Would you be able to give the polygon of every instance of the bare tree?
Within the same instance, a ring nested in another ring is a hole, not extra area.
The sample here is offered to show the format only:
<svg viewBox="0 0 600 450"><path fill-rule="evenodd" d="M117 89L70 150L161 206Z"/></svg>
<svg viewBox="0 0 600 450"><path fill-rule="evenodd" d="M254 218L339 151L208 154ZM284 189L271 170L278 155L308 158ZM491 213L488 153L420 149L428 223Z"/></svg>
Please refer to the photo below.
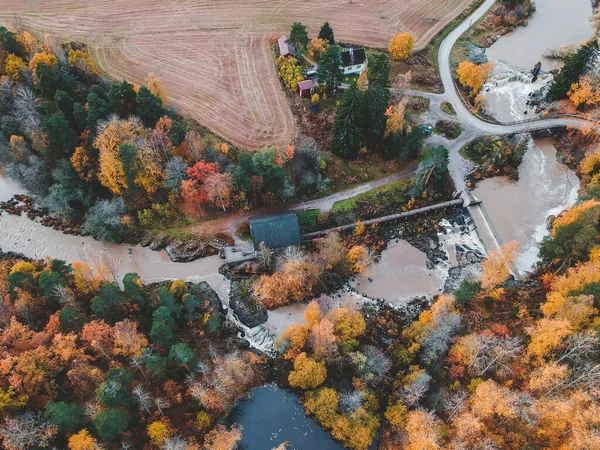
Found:
<svg viewBox="0 0 600 450"><path fill-rule="evenodd" d="M150 394L145 390L140 383L133 388L132 393L133 398L137 401L141 408L145 409L148 414L151 415L150 407L152 403L152 398Z"/></svg>
<svg viewBox="0 0 600 450"><path fill-rule="evenodd" d="M435 317L434 322L421 344L422 351L421 358L426 363L430 363L439 358L447 351L449 346L452 341L452 337L460 325L461 321L460 316L456 313L450 311L445 314Z"/></svg>
<svg viewBox="0 0 600 450"><path fill-rule="evenodd" d="M353 391L345 392L340 395L339 400L339 409L343 412L347 413L351 413L363 405L364 401L364 391L354 390Z"/></svg>
<svg viewBox="0 0 600 450"><path fill-rule="evenodd" d="M594 356L599 346L599 340L595 332L591 331L585 331L569 337L567 341L566 346L560 357L554 364L558 364L565 359L569 360L575 364L581 365L590 360L590 357Z"/></svg>
<svg viewBox="0 0 600 450"><path fill-rule="evenodd" d="M0 435L7 450L15 450L26 449L34 447L48 447L50 443L56 434L56 428L52 425L51 421L45 418L42 412L27 412L21 415L11 418L7 417L4 422L4 426L0 428Z"/></svg>
<svg viewBox="0 0 600 450"><path fill-rule="evenodd" d="M14 98L14 105L12 115L20 125L22 129L26 134L31 135L36 132L42 132L43 124L42 116L39 110L38 104L36 102L36 95L33 89L21 83L16 86Z"/></svg>
<svg viewBox="0 0 600 450"><path fill-rule="evenodd" d="M460 388L460 390L452 392L444 399L443 404L443 409L448 415L446 423L450 421L454 416L464 410L468 397L466 390Z"/></svg>
<svg viewBox="0 0 600 450"><path fill-rule="evenodd" d="M64 286L56 284L52 289L52 294L59 302L63 307L69 307L73 308L77 306L76 305L75 299L73 294L67 290Z"/></svg>
<svg viewBox="0 0 600 450"><path fill-rule="evenodd" d="M409 406L417 406L429 389L431 380L431 376L425 372L423 372L417 376L417 377L412 383L405 385L397 395L401 402Z"/></svg>
<svg viewBox="0 0 600 450"><path fill-rule="evenodd" d="M156 397L154 400L157 409L161 415L164 415L164 410L170 407L170 403L165 399L162 397Z"/></svg>
<svg viewBox="0 0 600 450"><path fill-rule="evenodd" d="M389 358L385 355L383 351L378 348L374 346L365 346L363 353L366 357L365 371L369 374L373 375L377 378L383 377L390 369L392 364Z"/></svg>
<svg viewBox="0 0 600 450"><path fill-rule="evenodd" d="M163 444L162 450L187 450L187 441L181 436L174 436L166 439Z"/></svg>

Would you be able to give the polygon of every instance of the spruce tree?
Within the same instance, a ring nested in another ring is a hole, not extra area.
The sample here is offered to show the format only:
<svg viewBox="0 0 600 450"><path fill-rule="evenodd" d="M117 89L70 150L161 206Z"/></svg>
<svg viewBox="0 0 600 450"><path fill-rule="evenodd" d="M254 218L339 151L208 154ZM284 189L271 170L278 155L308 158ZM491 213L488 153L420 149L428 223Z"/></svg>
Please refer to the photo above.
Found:
<svg viewBox="0 0 600 450"><path fill-rule="evenodd" d="M323 39L329 42L330 46L331 45L335 44L334 32L329 23L326 21L322 26L317 37Z"/></svg>
<svg viewBox="0 0 600 450"><path fill-rule="evenodd" d="M333 151L342 158L349 159L356 157L360 147L363 136L364 126L364 99L362 93L354 83L345 93L343 97L335 119L334 126Z"/></svg>
<svg viewBox="0 0 600 450"><path fill-rule="evenodd" d="M565 58L565 62L563 68L555 77L547 97L552 101L559 100L565 98L572 85L578 81L580 76L586 73L590 66L596 62L598 55L598 42L595 39L591 40L579 50L575 53Z"/></svg>
<svg viewBox="0 0 600 450"><path fill-rule="evenodd" d="M374 53L369 57L368 66L368 74L369 85L378 84L386 88L389 84L390 64L388 55L383 53Z"/></svg>
<svg viewBox="0 0 600 450"><path fill-rule="evenodd" d="M327 90L330 94L335 92L340 85L343 77L342 62L340 48L337 46L329 46L323 55L321 56L317 70L317 76L318 82L327 86Z"/></svg>
<svg viewBox="0 0 600 450"><path fill-rule="evenodd" d="M378 140L382 138L385 130L387 118L385 114L388 104L390 96L389 91L385 88L378 84L376 84L369 87L365 97L366 107L366 127L368 135L367 138Z"/></svg>
<svg viewBox="0 0 600 450"><path fill-rule="evenodd" d="M307 48L308 42L308 34L306 30L306 26L299 22L294 22L291 29L290 34L287 40L287 43L295 48L297 52L301 53Z"/></svg>

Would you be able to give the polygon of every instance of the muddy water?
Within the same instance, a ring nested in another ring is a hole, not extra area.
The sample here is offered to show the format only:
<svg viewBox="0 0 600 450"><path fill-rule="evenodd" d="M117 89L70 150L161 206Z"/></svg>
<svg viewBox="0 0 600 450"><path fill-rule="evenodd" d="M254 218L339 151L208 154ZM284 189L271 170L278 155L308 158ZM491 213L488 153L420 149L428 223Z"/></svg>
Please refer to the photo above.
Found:
<svg viewBox="0 0 600 450"><path fill-rule="evenodd" d="M222 299L228 296L229 283L217 270L224 262L217 256L209 257L185 264L172 262L165 251L155 252L147 248L102 243L90 237L67 235L30 220L25 216L14 216L3 212L0 216L0 248L6 252L15 252L34 259L39 259L49 256L69 262L80 261L89 262L101 260L105 262L111 269L114 277L119 281L127 272L137 272L146 283L181 278L194 282L207 281ZM0 174L0 202L24 191L18 185Z"/></svg>
<svg viewBox="0 0 600 450"><path fill-rule="evenodd" d="M519 168L519 180L513 183L502 176L481 181L473 192L482 202L503 243L517 239L522 245L515 268L522 273L529 270L538 259L539 244L548 233L546 226L548 216L557 214L576 203L579 181L575 173L556 160L556 152L551 139L536 139L531 144Z"/></svg>
<svg viewBox="0 0 600 450"><path fill-rule="evenodd" d="M396 306L400 306L407 299L419 296L429 296L434 293L441 293L445 278L442 271L426 269L427 255L406 242L402 240L390 244L382 253L380 261L373 265L369 272L356 278L354 285L358 291L372 298L384 298Z"/></svg>
<svg viewBox="0 0 600 450"><path fill-rule="evenodd" d="M535 0L537 9L526 27L519 27L512 32L502 37L488 49L487 53L490 57L502 60L516 67L531 70L538 61L542 61L542 69L546 71L558 68L562 65L562 61L550 60L542 56L548 48L562 46L568 44L577 44L590 38L593 34L593 30L588 18L592 15L591 0Z"/></svg>

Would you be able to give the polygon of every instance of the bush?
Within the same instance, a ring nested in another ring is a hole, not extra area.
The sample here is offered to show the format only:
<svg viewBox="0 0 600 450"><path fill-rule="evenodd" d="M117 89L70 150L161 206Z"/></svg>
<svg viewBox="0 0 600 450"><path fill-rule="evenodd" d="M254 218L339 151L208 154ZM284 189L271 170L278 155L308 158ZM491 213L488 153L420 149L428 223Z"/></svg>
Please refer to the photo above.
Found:
<svg viewBox="0 0 600 450"><path fill-rule="evenodd" d="M441 135L449 139L455 139L459 137L462 132L462 127L459 123L451 121L445 120L439 120L436 124L434 130L436 133Z"/></svg>
<svg viewBox="0 0 600 450"><path fill-rule="evenodd" d="M458 288L454 291L454 295L457 302L462 305L469 305L476 297L479 293L481 289L481 281L475 281L463 280Z"/></svg>
<svg viewBox="0 0 600 450"><path fill-rule="evenodd" d="M446 101L445 101L441 103L441 109L446 113L452 115L456 115L456 113L451 103Z"/></svg>

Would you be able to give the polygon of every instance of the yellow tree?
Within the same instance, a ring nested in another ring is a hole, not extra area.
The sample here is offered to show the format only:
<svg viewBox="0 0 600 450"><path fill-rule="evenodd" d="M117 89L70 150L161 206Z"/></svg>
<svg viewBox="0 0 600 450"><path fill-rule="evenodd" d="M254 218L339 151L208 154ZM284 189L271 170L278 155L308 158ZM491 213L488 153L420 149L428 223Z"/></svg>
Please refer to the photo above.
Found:
<svg viewBox="0 0 600 450"><path fill-rule="evenodd" d="M303 389L313 389L320 385L325 381L327 374L324 362L318 362L311 358L303 351L294 361L294 370L289 373L288 380L291 386Z"/></svg>
<svg viewBox="0 0 600 450"><path fill-rule="evenodd" d="M513 263L517 256L520 245L518 241L510 241L499 248L490 251L487 258L482 263L482 275L481 280L483 289L490 289L503 282L507 279L511 272Z"/></svg>
<svg viewBox="0 0 600 450"><path fill-rule="evenodd" d="M79 69L83 72L89 75L93 76L97 76L99 72L94 62L88 53L82 50L76 50L70 49L68 55L68 61L71 66Z"/></svg>
<svg viewBox="0 0 600 450"><path fill-rule="evenodd" d="M489 63L478 65L464 60L459 66L457 72L459 80L462 85L471 89L470 96L476 96L488 75L492 72L494 65L493 63Z"/></svg>
<svg viewBox="0 0 600 450"><path fill-rule="evenodd" d="M166 92L162 81L160 77L153 73L149 73L146 79L146 81L148 88L153 95L161 99L165 103L167 98L166 97Z"/></svg>
<svg viewBox="0 0 600 450"><path fill-rule="evenodd" d="M335 389L329 388L321 388L320 390L307 392L304 405L307 413L314 415L318 422L325 428L332 428L335 424L339 416L337 412L339 401L339 397Z"/></svg>
<svg viewBox="0 0 600 450"><path fill-rule="evenodd" d="M572 85L568 95L571 100L577 107L581 106L595 105L600 103L600 78L596 76L587 74L581 77L578 82Z"/></svg>
<svg viewBox="0 0 600 450"><path fill-rule="evenodd" d="M386 126L384 135L387 137L392 133L402 131L406 125L405 113L407 102L406 98L404 98L395 105L392 105L388 107L385 113L387 118L386 122Z"/></svg>
<svg viewBox="0 0 600 450"><path fill-rule="evenodd" d="M394 36L391 40L389 44L389 51L390 55L393 59L402 60L406 60L412 53L413 48L414 44L414 38L411 34L407 33L399 33Z"/></svg>
<svg viewBox="0 0 600 450"><path fill-rule="evenodd" d="M166 439L173 433L168 425L168 424L162 421L156 421L147 426L147 434L151 442L158 447L161 447Z"/></svg>
<svg viewBox="0 0 600 450"><path fill-rule="evenodd" d="M85 428L79 432L73 435L69 439L68 444L69 450L95 450L99 448L97 441L96 441Z"/></svg>
<svg viewBox="0 0 600 450"><path fill-rule="evenodd" d="M143 135L144 131L143 126L139 120L135 118L131 118L126 120L121 120L114 116L107 121L100 124L97 131L97 136L94 142L94 147L99 150L99 169L98 178L101 184L106 187L115 195L123 195L127 190L127 186L125 174L120 157L120 146L125 143L135 145L137 139Z"/></svg>
<svg viewBox="0 0 600 450"><path fill-rule="evenodd" d="M50 53L46 52L36 53L30 61L29 66L30 70L34 73L34 78L35 76L36 68L39 63L44 63L52 69L56 68L57 60L56 56Z"/></svg>
<svg viewBox="0 0 600 450"><path fill-rule="evenodd" d="M308 49L309 53L312 58L316 58L318 60L325 51L327 47L327 41L324 39L316 37L311 40L308 45Z"/></svg>
<svg viewBox="0 0 600 450"><path fill-rule="evenodd" d="M20 73L26 66L21 58L11 53L7 55L5 59L4 68L6 75L12 80L16 82L20 81L21 74Z"/></svg>
<svg viewBox="0 0 600 450"><path fill-rule="evenodd" d="M477 385L473 395L470 400L473 413L479 417L485 419L494 417L499 418L511 418L517 416L516 406L519 400L516 392L511 391L508 387L502 386L491 380L487 380Z"/></svg>

